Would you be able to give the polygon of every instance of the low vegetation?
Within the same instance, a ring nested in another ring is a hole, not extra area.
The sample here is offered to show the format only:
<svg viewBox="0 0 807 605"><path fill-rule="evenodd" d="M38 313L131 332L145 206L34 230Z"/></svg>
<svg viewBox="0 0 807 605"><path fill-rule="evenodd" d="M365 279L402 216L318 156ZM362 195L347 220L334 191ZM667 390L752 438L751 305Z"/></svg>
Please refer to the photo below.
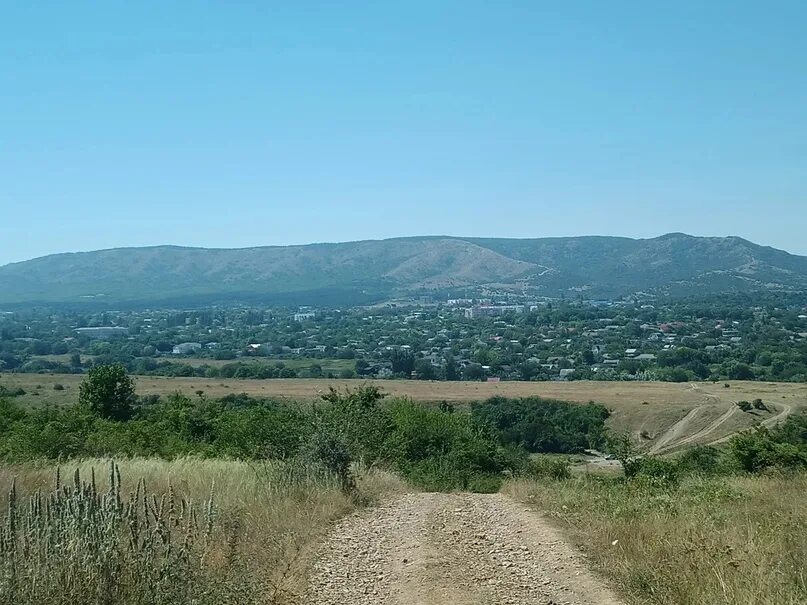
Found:
<svg viewBox="0 0 807 605"><path fill-rule="evenodd" d="M204 395L136 396L134 383L121 366L98 366L87 375L72 406L31 408L0 398L0 488L9 502L0 522L0 602L65 604L78 602L164 604L264 603L285 605L300 602L312 549L333 520L386 494L412 487L427 490L498 491L505 479L507 492L548 512L578 537L604 572L636 603L798 603L807 595L801 562L807 554L807 519L797 498L807 485L807 417L796 414L778 428L761 428L737 435L722 448L698 447L672 457L639 456L629 439L609 436L604 426L610 411L597 404L572 404L555 400L497 398L458 408L450 404L426 405L388 396L372 385L341 391L330 389L315 404L261 399L238 394L212 400ZM606 476L576 472L568 460L590 448L610 450L621 462L625 474Z"/></svg>
<svg viewBox="0 0 807 605"><path fill-rule="evenodd" d="M577 541L604 574L635 604L671 604L794 605L807 602L807 579L804 573L804 561L807 557L807 511L801 501L807 485L807 417L799 416L774 431L763 428L736 436L725 450L699 446L675 458L634 457L621 448L626 475L582 474L562 473L563 462L554 457L534 466L533 476L514 479L505 486L506 493L550 515Z"/></svg>
<svg viewBox="0 0 807 605"><path fill-rule="evenodd" d="M216 400L175 394L164 399L157 397L136 398L131 380L119 366L94 368L80 388L79 402L71 407L27 410L9 401L1 403L3 419L0 423L0 457L13 461L102 456L153 456L169 459L188 455L259 460L286 460L303 455L336 468L338 464L331 458L343 457L342 468L354 461L394 469L420 487L433 490L458 489L496 491L504 471L517 472L526 465L527 451L575 452L601 441L608 412L602 407L535 400L523 402L502 400L475 405L471 414L447 404L434 408L403 399L388 399L373 385L342 393L332 389L313 406L233 395ZM523 431L540 423L545 438L541 441L531 432L528 447L515 439L508 423ZM509 409L507 419L493 415L494 408Z"/></svg>
<svg viewBox="0 0 807 605"><path fill-rule="evenodd" d="M0 487L8 496L8 511L0 520L0 602L28 604L120 603L146 604L299 603L311 549L335 519L383 494L402 489L400 482L387 473L354 469L361 500L343 490L338 478L321 465L289 462L245 462L183 458L170 461L134 458L115 464L107 460L85 460L60 467L30 463L0 466Z"/></svg>
<svg viewBox="0 0 807 605"><path fill-rule="evenodd" d="M639 483L627 485L608 477L583 477L551 483L520 480L507 485L507 493L550 514L583 548L605 576L610 578L632 604L672 604L793 605L804 603L807 597L803 563L807 554L807 512L802 504L802 496L807 486L807 473L793 475L736 476L722 477L689 476L680 482L662 487Z"/></svg>

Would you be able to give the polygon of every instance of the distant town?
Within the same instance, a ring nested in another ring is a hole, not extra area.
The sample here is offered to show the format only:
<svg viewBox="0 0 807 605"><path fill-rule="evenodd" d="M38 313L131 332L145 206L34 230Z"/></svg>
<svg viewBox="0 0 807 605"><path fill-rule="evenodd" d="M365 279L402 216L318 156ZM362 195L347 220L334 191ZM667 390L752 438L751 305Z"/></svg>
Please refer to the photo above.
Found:
<svg viewBox="0 0 807 605"><path fill-rule="evenodd" d="M797 303L782 304L772 300L749 303L725 298L699 301L564 301L556 300L516 301L491 298L417 299L394 301L370 307L340 308L287 308L228 306L188 310L145 310L86 312L42 309L0 312L0 371L35 373L80 373L97 364L122 363L133 374L238 378L352 378L444 380L644 380L685 381L735 379L754 380L807 381L807 308Z"/></svg>

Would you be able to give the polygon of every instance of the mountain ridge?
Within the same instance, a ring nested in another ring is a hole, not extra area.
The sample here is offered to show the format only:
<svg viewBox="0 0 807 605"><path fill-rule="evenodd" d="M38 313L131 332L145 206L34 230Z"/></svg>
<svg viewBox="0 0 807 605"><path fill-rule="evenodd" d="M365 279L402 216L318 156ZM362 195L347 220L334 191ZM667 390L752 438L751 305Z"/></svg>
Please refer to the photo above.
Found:
<svg viewBox="0 0 807 605"><path fill-rule="evenodd" d="M781 289L791 291L807 290L807 258L735 237L699 237L674 232L654 238L641 239L607 236L539 238L482 238L446 236L419 236L349 242L239 248L207 248L170 245L122 248L55 254L0 266L0 304L97 302L149 304L172 300L260 300L267 303L318 304L318 297L364 302L425 292L468 292L492 287L550 297L580 295L601 298L616 298L642 291L662 295L673 294Z"/></svg>

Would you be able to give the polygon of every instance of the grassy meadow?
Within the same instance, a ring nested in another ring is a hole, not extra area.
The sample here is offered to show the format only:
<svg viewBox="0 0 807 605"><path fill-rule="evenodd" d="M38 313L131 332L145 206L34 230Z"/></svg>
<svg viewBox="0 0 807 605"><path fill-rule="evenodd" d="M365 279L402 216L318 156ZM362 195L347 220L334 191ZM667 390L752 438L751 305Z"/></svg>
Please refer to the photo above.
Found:
<svg viewBox="0 0 807 605"><path fill-rule="evenodd" d="M662 486L639 482L625 483L619 478L588 474L561 481L520 479L507 483L504 492L550 517L580 547L596 567L632 604L685 605L795 605L807 602L807 509L802 498L807 488L807 472L783 474L735 475L722 477L688 476L678 484Z"/></svg>

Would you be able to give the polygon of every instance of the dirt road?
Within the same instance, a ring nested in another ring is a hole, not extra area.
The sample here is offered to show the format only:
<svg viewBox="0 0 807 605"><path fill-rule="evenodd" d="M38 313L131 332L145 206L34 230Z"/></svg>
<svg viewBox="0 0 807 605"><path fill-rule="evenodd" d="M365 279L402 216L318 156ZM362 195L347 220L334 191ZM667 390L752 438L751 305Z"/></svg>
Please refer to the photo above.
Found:
<svg viewBox="0 0 807 605"><path fill-rule="evenodd" d="M772 428L784 422L793 411L793 406L786 404L780 403L775 406L769 406L769 409L776 412L776 415L762 421L760 425L768 428ZM719 445L728 441L735 435L731 434L710 442L706 445Z"/></svg>
<svg viewBox="0 0 807 605"><path fill-rule="evenodd" d="M687 434L688 427L697 416L703 411L703 407L696 407L691 410L682 418L667 430L653 445L648 451L649 454L655 454L659 453Z"/></svg>
<svg viewBox="0 0 807 605"><path fill-rule="evenodd" d="M319 605L501 605L620 605L613 594L586 569L581 556L538 516L503 495L455 494L407 494L389 503L348 518L339 524L324 547L315 568L307 601Z"/></svg>

